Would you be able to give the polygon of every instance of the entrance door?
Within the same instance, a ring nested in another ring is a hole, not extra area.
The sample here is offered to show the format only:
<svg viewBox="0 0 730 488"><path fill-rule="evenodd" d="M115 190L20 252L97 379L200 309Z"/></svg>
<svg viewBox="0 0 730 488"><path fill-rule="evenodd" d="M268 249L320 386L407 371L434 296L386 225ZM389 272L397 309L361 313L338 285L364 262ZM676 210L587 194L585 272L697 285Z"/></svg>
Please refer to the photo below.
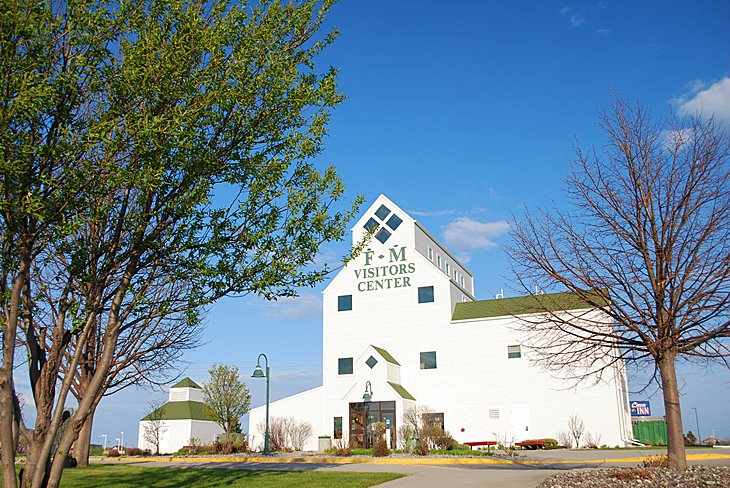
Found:
<svg viewBox="0 0 730 488"><path fill-rule="evenodd" d="M529 427L530 422L529 417L529 408L525 407L510 408L510 431L515 441L521 441L530 438Z"/></svg>
<svg viewBox="0 0 730 488"><path fill-rule="evenodd" d="M385 423L385 429L386 441L391 448L395 448L396 442L395 402L391 401L385 402L350 403L350 446L357 448L369 448L373 446L377 439L376 423L381 422Z"/></svg>

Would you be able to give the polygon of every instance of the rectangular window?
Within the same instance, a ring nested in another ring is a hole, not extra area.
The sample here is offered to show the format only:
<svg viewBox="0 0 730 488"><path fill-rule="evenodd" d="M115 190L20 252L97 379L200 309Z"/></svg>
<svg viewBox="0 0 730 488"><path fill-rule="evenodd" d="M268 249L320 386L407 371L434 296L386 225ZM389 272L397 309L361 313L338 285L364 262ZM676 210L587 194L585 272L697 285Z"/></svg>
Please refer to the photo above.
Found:
<svg viewBox="0 0 730 488"><path fill-rule="evenodd" d="M420 369L437 369L436 351L432 351L430 352L420 352Z"/></svg>
<svg viewBox="0 0 730 488"><path fill-rule="evenodd" d="M342 439L342 417L334 417L334 425L333 438L336 439Z"/></svg>
<svg viewBox="0 0 730 488"><path fill-rule="evenodd" d="M338 311L351 311L352 309L352 295L345 295L341 296L338 296Z"/></svg>
<svg viewBox="0 0 730 488"><path fill-rule="evenodd" d="M422 423L424 427L435 427L444 430L444 413L423 413L422 416Z"/></svg>
<svg viewBox="0 0 730 488"><path fill-rule="evenodd" d="M521 346L519 345L512 345L508 346L508 358L521 358Z"/></svg>
<svg viewBox="0 0 730 488"><path fill-rule="evenodd" d="M431 261L433 261L433 250L429 245L428 250L428 259Z"/></svg>
<svg viewBox="0 0 730 488"><path fill-rule="evenodd" d="M457 271L455 268L453 271L453 278L456 283L457 280Z"/></svg>
<svg viewBox="0 0 730 488"><path fill-rule="evenodd" d="M441 256L437 255L437 265L440 269L442 266Z"/></svg>
<svg viewBox="0 0 730 488"><path fill-rule="evenodd" d="M338 358L338 374L341 375L349 374L353 374L353 358L352 357L348 358Z"/></svg>
<svg viewBox="0 0 730 488"><path fill-rule="evenodd" d="M498 408L494 409L489 409L489 419L496 420L498 420L500 417L500 412Z"/></svg>
<svg viewBox="0 0 730 488"><path fill-rule="evenodd" d="M447 262L445 265L445 272L448 276L450 273L450 264Z"/></svg>
<svg viewBox="0 0 730 488"><path fill-rule="evenodd" d="M465 285L465 281L463 275L460 278L460 283L463 288Z"/></svg>
<svg viewBox="0 0 730 488"><path fill-rule="evenodd" d="M428 286L424 287L418 287L418 303L429 303L434 302L434 286Z"/></svg>

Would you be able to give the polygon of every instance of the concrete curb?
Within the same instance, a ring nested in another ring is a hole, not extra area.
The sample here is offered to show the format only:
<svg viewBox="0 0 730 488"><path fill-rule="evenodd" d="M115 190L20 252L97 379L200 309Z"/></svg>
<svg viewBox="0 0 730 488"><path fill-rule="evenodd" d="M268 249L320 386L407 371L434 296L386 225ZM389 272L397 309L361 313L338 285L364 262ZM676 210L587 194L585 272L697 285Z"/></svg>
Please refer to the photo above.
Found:
<svg viewBox="0 0 730 488"><path fill-rule="evenodd" d="M571 464L637 463L653 456L635 456L630 457L595 459L588 460L554 459L509 459L477 458L375 458L365 457L361 458L331 457L294 457L290 458L276 457L151 457L135 458L105 457L95 458L102 462L131 463L160 462L189 463L245 463L278 464L359 464L400 465L538 465ZM687 454L687 461L704 461L730 459L730 454L709 453L705 454Z"/></svg>

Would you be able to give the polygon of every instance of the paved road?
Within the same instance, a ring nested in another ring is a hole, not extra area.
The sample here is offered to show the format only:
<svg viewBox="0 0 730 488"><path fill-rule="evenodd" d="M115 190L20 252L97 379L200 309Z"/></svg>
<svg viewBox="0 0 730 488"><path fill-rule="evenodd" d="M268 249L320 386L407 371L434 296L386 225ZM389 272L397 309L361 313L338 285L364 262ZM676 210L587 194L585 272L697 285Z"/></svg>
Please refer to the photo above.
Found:
<svg viewBox="0 0 730 488"><path fill-rule="evenodd" d="M654 449L636 450L575 450L531 451L518 458L516 463L492 464L408 464L412 462L465 462L469 460L447 459L434 459L427 461L422 458L409 459L387 458L372 459L365 463L341 464L345 459L338 459L331 462L317 462L317 458L310 458L303 462L299 459L269 458L243 462L236 460L227 461L223 458L208 460L201 458L182 461L144 462L145 465L192 467L213 467L239 469L344 471L357 472L396 472L410 475L379 486L387 488L435 488L488 487L521 488L534 487L550 475L567 469L586 469L617 466L633 466L648 456L661 455L665 451ZM689 463L730 465L730 449L693 449L688 451ZM474 461L488 463L490 459ZM142 462L131 460L125 462Z"/></svg>

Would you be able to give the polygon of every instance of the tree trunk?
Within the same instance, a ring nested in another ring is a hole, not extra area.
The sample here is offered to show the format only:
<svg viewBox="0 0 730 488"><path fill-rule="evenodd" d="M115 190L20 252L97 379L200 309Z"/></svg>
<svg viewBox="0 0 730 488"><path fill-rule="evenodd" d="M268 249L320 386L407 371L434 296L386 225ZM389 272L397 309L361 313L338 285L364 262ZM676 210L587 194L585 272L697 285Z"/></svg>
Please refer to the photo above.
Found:
<svg viewBox="0 0 730 488"><path fill-rule="evenodd" d="M79 467L84 467L89 465L90 446L92 439L92 432L93 420L96 406L94 405L89 415L85 421L77 439L74 444L73 455L77 462Z"/></svg>
<svg viewBox="0 0 730 488"><path fill-rule="evenodd" d="M681 415L680 404L675 365L676 353L667 353L659 359L658 365L661 378L667 427L668 439L667 455L668 457L668 466L674 469L683 470L687 467L682 420Z"/></svg>

